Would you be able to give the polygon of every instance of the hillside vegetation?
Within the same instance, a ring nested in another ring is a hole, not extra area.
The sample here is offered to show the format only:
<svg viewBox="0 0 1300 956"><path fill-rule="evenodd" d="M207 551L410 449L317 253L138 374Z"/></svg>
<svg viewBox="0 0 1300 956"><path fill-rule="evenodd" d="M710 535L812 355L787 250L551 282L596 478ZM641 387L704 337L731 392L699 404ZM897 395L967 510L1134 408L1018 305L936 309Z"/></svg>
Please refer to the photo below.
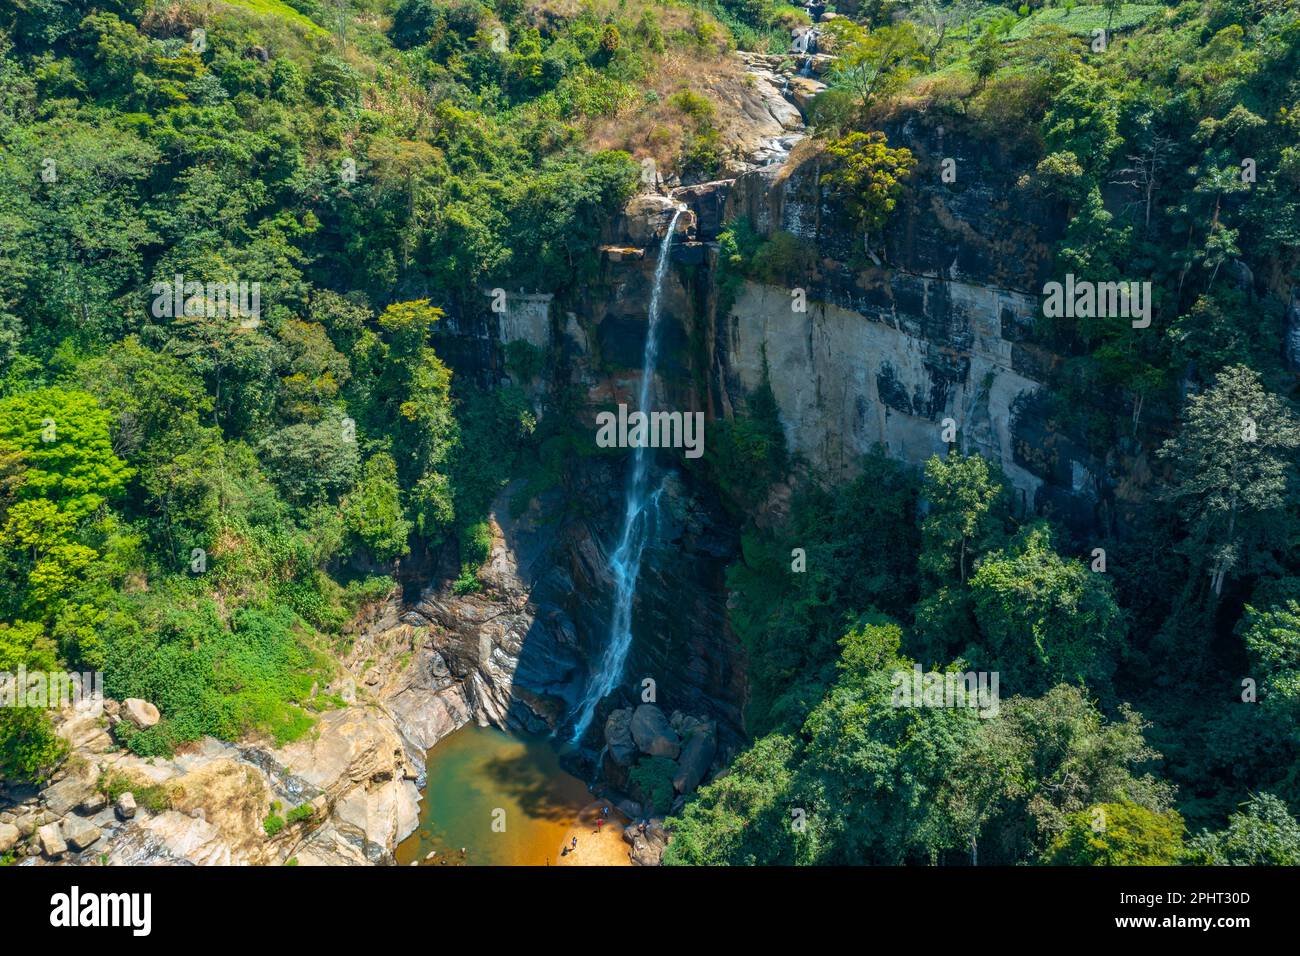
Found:
<svg viewBox="0 0 1300 956"><path fill-rule="evenodd" d="M1030 343L1064 359L1048 369L1049 433L1077 441L1099 460L1120 462L1132 485L1116 492L1128 514L1102 513L1099 531L1081 541L1043 516L1016 512L995 464L951 452L917 473L878 457L850 487L804 488L782 528L749 527L742 560L731 569L732 623L750 651L752 746L679 814L665 860L677 863L1262 863L1300 860L1296 648L1300 646L1300 449L1295 353L1286 359L1287 307L1300 280L1300 5L1232 0L1162 7L909 2L860 5L827 24L823 47L837 56L812 107L821 157L840 159L821 183L856 210L869 242L903 188L940 170L918 168L907 144L862 131L917 117L996 142L1019 163L1018 184L1006 202L1043 199L1063 209L1068 225L1052 250L1057 273L1091 281L1150 280L1155 304L1149 327L1123 319L1041 318ZM786 454L771 401L757 401L738 448L714 453L713 468L741 515L763 502ZM969 708L899 706L900 679L917 667L928 673L999 673L1004 696L996 719ZM722 237L725 276L781 281L818 253L787 233L761 239L739 221Z"/></svg>
<svg viewBox="0 0 1300 956"><path fill-rule="evenodd" d="M165 755L204 735L293 741L341 701L335 682L349 620L443 555L460 564L455 588L473 592L491 541L486 509L511 477L564 471L577 445L566 395L540 423L520 384L543 371L542 357L515 349L500 385L479 390L456 376L431 345L440 322L481 311L493 287L583 296L598 270L600 233L636 190L647 157L665 177L713 179L736 157L737 92L749 82L735 49L783 53L807 12L763 0L17 0L0 11L0 670L102 670L110 697L147 697L163 714L157 726L119 734L141 756ZM825 189L861 229L863 270L920 169L908 146L880 132L919 115L1000 144L1017 165L1016 189L996 202L1047 199L1067 221L1052 251L1058 271L1089 281L1150 280L1151 325L1043 317L1028 343L1051 355L1048 425L1102 460L1124 459L1142 485L1126 523L1107 513L1090 539L1013 505L996 463L954 452L915 470L873 454L856 481L833 487L789 455L770 390L751 397L748 414L719 424L698 474L715 483L743 531L743 553L728 572L730 625L749 650L748 746L672 818L666 862L691 864L1300 863L1300 434L1296 364L1284 341L1300 277L1300 5L1294 0L1197 0L1166 6L865 0L821 24L826 86L806 108ZM773 280L815 261L820 251L735 220L720 236L716 293L724 304L745 276ZM45 781L65 756L44 710L0 707L0 776ZM995 709L898 705L898 674L998 673L1009 692ZM793 473L788 520L760 527L750 518Z"/></svg>

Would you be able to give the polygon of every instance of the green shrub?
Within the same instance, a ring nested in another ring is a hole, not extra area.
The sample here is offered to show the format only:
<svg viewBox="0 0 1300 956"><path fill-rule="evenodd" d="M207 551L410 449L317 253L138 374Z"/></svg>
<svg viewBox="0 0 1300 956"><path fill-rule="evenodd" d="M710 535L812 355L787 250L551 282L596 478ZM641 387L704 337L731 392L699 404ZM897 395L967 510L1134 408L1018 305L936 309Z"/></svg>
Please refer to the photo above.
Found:
<svg viewBox="0 0 1300 956"><path fill-rule="evenodd" d="M173 792L164 784L145 784L135 781L118 772L109 771L100 775L95 788L104 795L110 803L115 802L123 793L131 792L138 806L154 813L160 813L172 808L173 802Z"/></svg>
<svg viewBox="0 0 1300 956"><path fill-rule="evenodd" d="M672 760L662 757L655 756L644 758L630 771L629 778L633 790L642 797L649 815L667 812L671 806L674 793L673 778L676 771L676 765Z"/></svg>
<svg viewBox="0 0 1300 956"><path fill-rule="evenodd" d="M524 339L518 339L507 344L505 350L507 370L521 383L530 382L540 373L544 365L545 357L541 349Z"/></svg>
<svg viewBox="0 0 1300 956"><path fill-rule="evenodd" d="M1176 865L1181 861L1185 828L1181 816L1175 811L1158 812L1133 804L1107 803L1070 815L1067 829L1057 837L1047 852L1043 862L1050 865L1089 866Z"/></svg>
<svg viewBox="0 0 1300 956"><path fill-rule="evenodd" d="M817 263L817 250L812 244L788 232L778 231L756 249L750 262L750 274L761 281L771 283L806 284Z"/></svg>
<svg viewBox="0 0 1300 956"><path fill-rule="evenodd" d="M483 586L475 568L464 567L457 578L453 583L453 592L458 595L463 595L480 591Z"/></svg>
<svg viewBox="0 0 1300 956"><path fill-rule="evenodd" d="M116 728L123 743L142 756L167 756L181 743L207 735L234 741L252 731L264 732L281 745L302 736L314 723L300 706L308 700L313 684L326 682L329 673L320 655L305 644L306 629L290 607L240 607L224 622L210 599L176 601L182 595L154 592L138 597L133 624L107 636L105 691L112 698L141 697L157 704L163 719L153 727L141 731L124 722Z"/></svg>

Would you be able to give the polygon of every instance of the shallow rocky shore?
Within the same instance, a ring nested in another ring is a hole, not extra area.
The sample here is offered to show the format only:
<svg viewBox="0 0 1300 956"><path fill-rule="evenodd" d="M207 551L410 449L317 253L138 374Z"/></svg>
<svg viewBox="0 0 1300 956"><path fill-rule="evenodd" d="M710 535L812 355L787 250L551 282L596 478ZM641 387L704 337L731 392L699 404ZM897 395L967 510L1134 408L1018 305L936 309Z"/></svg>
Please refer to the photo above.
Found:
<svg viewBox="0 0 1300 956"><path fill-rule="evenodd" d="M71 755L44 789L7 787L0 795L0 852L14 852L29 863L222 865L299 863L323 865L390 862L392 848L417 825L419 767L392 719L379 704L358 704L322 715L310 737L282 748L203 739L169 759L140 757L117 747L109 729L115 702L108 701L103 714L65 712L57 730L72 746Z"/></svg>

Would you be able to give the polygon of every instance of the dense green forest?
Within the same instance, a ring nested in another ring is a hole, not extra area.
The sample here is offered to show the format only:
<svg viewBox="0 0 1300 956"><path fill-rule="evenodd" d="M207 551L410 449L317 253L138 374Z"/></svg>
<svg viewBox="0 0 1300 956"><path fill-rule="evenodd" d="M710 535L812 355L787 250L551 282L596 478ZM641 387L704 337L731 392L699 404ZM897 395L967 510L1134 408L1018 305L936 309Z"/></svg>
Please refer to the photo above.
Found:
<svg viewBox="0 0 1300 956"><path fill-rule="evenodd" d="M118 736L139 755L163 755L205 735L296 740L341 699L327 692L349 618L392 589L400 563L453 544L462 566L457 588L476 589L489 503L510 478L561 470L577 426L560 415L538 423L519 384L478 390L454 375L430 342L439 321L485 307L483 290L499 284L571 295L596 271L601 229L636 191L641 156L692 182L719 174L727 104L697 85L738 49L784 52L805 11L765 0L541 0L11 0L0 11L0 668L102 670L108 696L155 701L162 722ZM848 487L801 483L785 526L759 528L747 516L792 466L770 396L755 395L749 415L720 425L699 473L722 489L744 533L741 558L728 570L734 629L749 651L748 747L672 821L668 863L1300 863L1300 434L1298 378L1284 360L1285 290L1300 284L1300 5L1293 0L1193 0L1175 5L871 1L844 5L824 43L839 58L809 110L812 133L838 165L827 180L878 231L911 173L906 144L863 135L909 109L953 116L1025 157L1020 188L1063 204L1070 222L1053 253L1063 272L1100 280L1136 273L1154 284L1153 328L1044 319L1035 336L1066 359L1051 382L1055 420L1102 451L1155 435L1158 492L1139 509L1140 524L1076 541L1064 527L1015 509L996 464L953 453L916 470L876 454ZM992 720L966 708L891 708L894 673L914 667L998 672L1015 691ZM41 710L0 708L0 777L44 780L66 749ZM722 235L722 280L763 273L807 253L780 236L760 241L739 221ZM258 283L259 309L213 309L211 283ZM1139 184L1146 201L1118 211L1104 201L1116 179ZM541 371L537 356L512 355L518 384ZM791 574L793 549L806 551L808 572Z"/></svg>

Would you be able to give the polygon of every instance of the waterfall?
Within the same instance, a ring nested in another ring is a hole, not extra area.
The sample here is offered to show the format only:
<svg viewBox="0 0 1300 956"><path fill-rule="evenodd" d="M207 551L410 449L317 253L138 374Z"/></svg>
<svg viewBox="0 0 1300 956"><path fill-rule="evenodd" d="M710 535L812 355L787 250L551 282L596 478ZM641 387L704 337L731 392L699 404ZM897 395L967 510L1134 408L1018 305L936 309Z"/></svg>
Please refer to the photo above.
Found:
<svg viewBox="0 0 1300 956"><path fill-rule="evenodd" d="M818 41L821 31L815 26L800 30L793 35L791 47L791 52L804 56L810 56L818 52Z"/></svg>
<svg viewBox="0 0 1300 956"><path fill-rule="evenodd" d="M631 618L642 555L655 519L662 483L651 492L649 488L649 450L642 445L633 449L633 460L626 493L625 512L618 545L609 562L615 588L609 638L597 671L590 680L585 694L577 709L571 741L576 744L585 733L601 700L618 685L632 641ZM649 309L641 379L638 398L638 409L648 413L658 348L658 331L661 289L667 272L671 243L682 208L677 208L674 212L658 254Z"/></svg>

